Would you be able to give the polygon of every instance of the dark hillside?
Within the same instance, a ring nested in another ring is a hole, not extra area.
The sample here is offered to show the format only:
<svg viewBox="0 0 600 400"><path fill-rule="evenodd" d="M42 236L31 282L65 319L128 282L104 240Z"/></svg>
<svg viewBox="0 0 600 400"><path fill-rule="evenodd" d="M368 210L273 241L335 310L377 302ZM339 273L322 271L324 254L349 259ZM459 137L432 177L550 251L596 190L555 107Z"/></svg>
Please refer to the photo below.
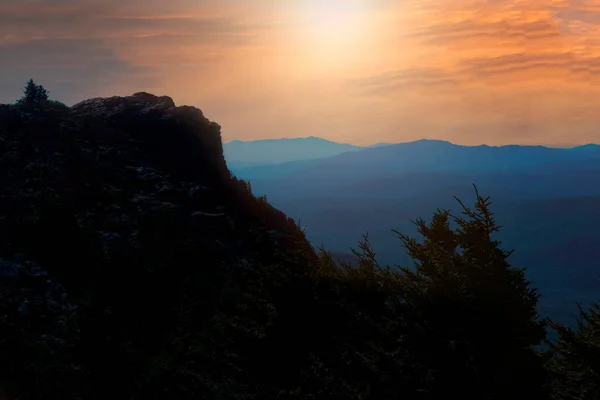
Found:
<svg viewBox="0 0 600 400"><path fill-rule="evenodd" d="M223 157L219 125L206 119L200 110L190 107L176 107L170 98L138 93L130 97L87 100L69 108L57 104L0 106L0 241L1 277L25 274L30 263L65 286L67 296L79 312L78 328L66 332L82 343L77 348L77 361L86 372L81 380L86 388L85 377L109 382L94 389L101 398L115 390L134 391L137 384L143 386L141 369L161 368L148 362L159 356L183 322L175 310L195 312L194 325L215 318L217 310L228 305L219 305L221 291L234 290L240 279L251 280L261 266L285 264L288 272L305 274L316 259L315 253L293 221L264 201L252 196L246 183L231 177ZM54 389L43 386L33 388L27 383L34 377L23 374L13 381L35 391L34 398ZM57 351L61 355L76 357L67 351ZM292 271L294 264L302 270ZM255 271L245 271L255 265Z"/></svg>
<svg viewBox="0 0 600 400"><path fill-rule="evenodd" d="M510 264L509 252L493 239L498 228L486 198L480 197L458 217L439 209L430 221L418 220L418 238L398 234L413 263L393 270L382 267L366 237L355 251L332 254L322 249L318 256L294 221L251 192L251 184L233 177L224 161L219 126L193 107L176 107L170 98L138 93L128 97L96 98L69 107L42 98L39 102L0 106L0 377L0 395L12 400L138 399L309 400L331 399L424 400L459 398L467 400L548 399L549 370L557 388L573 382L565 371L579 371L588 367L571 361L552 364L554 358L538 352L546 335L545 322L538 317L538 293L525 278L525 270ZM352 212L341 200L328 204L333 219ZM556 354L572 354L570 342L556 349ZM580 392L594 386L589 379L576 384ZM363 222L345 218L346 228ZM385 216L392 228L391 213Z"/></svg>

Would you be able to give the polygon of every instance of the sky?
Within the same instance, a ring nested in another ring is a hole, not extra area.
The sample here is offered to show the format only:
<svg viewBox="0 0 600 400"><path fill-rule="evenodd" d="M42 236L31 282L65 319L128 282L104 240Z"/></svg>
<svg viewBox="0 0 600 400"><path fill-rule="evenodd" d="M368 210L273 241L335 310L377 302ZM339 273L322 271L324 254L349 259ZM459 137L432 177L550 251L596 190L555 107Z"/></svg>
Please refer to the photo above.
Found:
<svg viewBox="0 0 600 400"><path fill-rule="evenodd" d="M403 142L425 138L446 140L460 144L517 144L570 145L600 142L600 0L168 0L0 0L0 104L17 100L27 79L32 78L46 87L53 98L71 105L91 97L133 94L140 91L171 96L178 105L196 105L210 119L221 124L223 141L316 136L335 141L364 145L380 142Z"/></svg>

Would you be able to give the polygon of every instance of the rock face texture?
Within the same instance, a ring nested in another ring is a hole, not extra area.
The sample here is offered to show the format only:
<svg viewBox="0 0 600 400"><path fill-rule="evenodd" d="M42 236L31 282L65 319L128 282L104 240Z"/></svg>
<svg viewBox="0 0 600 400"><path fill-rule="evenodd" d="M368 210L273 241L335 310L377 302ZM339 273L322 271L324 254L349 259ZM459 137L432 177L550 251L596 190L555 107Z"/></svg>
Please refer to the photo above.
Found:
<svg viewBox="0 0 600 400"><path fill-rule="evenodd" d="M169 97L157 97L147 93L137 93L132 96L90 99L68 108L56 104L34 107L0 104L0 306L7 317L0 320L0 350L9 355L0 361L3 391L19 393L23 398L176 398L216 398L239 383L228 383L220 374L240 371L225 354L225 341L230 340L255 319L269 310L238 317L236 329L227 317L250 293L245 287L257 288L265 268L286 264L288 271L306 272L317 256L293 221L249 192L249 185L232 177L224 160L219 125L206 119L200 110L189 106L177 107ZM173 368L211 372L199 379L175 373ZM172 395L156 395L156 390L170 390ZM36 350L40 358L22 356ZM26 319L32 312L41 317Z"/></svg>
<svg viewBox="0 0 600 400"><path fill-rule="evenodd" d="M160 156L169 158L163 166L179 174L187 172L187 176L198 177L200 173L206 178L223 179L229 174L224 159L219 125L208 120L199 109L187 106L176 107L172 99L165 96L159 97L146 93L137 93L129 97L95 98L78 103L71 108L71 114L85 127L92 125L111 126L112 136L123 140L127 140L132 144L149 146L150 157ZM116 153L111 155L111 148L105 150L100 156L108 159L118 160ZM203 168L198 168L201 162Z"/></svg>

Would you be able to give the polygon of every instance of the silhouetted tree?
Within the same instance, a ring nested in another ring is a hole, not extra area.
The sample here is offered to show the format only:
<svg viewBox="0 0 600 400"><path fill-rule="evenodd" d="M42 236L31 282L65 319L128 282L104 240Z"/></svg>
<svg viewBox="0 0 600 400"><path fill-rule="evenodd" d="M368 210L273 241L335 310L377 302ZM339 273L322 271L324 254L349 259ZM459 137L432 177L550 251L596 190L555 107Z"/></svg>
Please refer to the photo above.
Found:
<svg viewBox="0 0 600 400"><path fill-rule="evenodd" d="M331 363L336 367L329 366L329 371L343 379L359 391L355 398L383 399L429 399L430 395L427 386L430 374L430 366L417 358L419 354L416 350L421 332L420 317L406 300L405 290L399 273L386 266L381 266L369 241L368 235L364 235L357 248L351 250L358 259L356 265L349 262L335 262L331 254L321 248L319 273L337 280L336 291L338 299L322 302L326 304L337 301L342 305L339 311L329 311L323 318L333 320L321 325L329 332L341 332L334 335L338 338L328 347L330 351L336 348L337 355L330 354Z"/></svg>
<svg viewBox="0 0 600 400"><path fill-rule="evenodd" d="M504 250L492 235L499 230L491 212L489 198L482 198L476 190L476 201L472 210L458 200L463 212L461 216L454 216L449 210L437 210L429 224L420 218L415 222L423 240L418 240L396 231L415 263L414 267L400 267L395 271L389 267L379 265L375 253L366 236L359 244L359 250L352 250L359 261L358 268L342 263L342 270L338 272L331 268L331 260L322 267L330 276L339 276L356 287L363 297L359 304L361 308L371 303L368 314L378 325L390 318L403 322L388 326L388 332L377 339L388 354L397 354L380 371L385 374L395 370L398 376L411 376L410 383L399 393L410 398L431 399L457 397L468 399L545 398L545 377L542 359L534 349L545 337L545 327L537 312L538 293L524 277L524 270L512 267L507 260L511 252ZM387 391L380 386L375 398L394 398L393 380L391 376L387 382ZM375 312L372 307L375 297L368 300L368 293L378 293L379 303L388 309ZM396 338L396 346L402 341L401 347L391 346L391 337Z"/></svg>
<svg viewBox="0 0 600 400"><path fill-rule="evenodd" d="M419 359L430 366L432 378L429 390L433 398L451 397L497 399L531 396L543 399L541 391L544 382L542 361L534 349L545 337L545 327L537 312L538 293L524 277L524 269L512 267L507 260L512 252L504 250L492 236L499 228L490 210L491 202L479 195L475 187L476 201L473 210L457 199L462 209L462 216L456 216L447 210L438 210L429 224L420 218L415 223L423 238L422 242L396 231L415 263L414 268L402 267L398 277L404 284L406 300L421 317L420 345L417 349Z"/></svg>
<svg viewBox="0 0 600 400"><path fill-rule="evenodd" d="M34 79L30 79L27 83L24 89L23 98L22 96L21 102L26 103L34 103L37 92L38 87L33 80Z"/></svg>
<svg viewBox="0 0 600 400"><path fill-rule="evenodd" d="M43 86L39 85L38 84L35 100L36 103L39 103L44 102L49 100L49 93Z"/></svg>
<svg viewBox="0 0 600 400"><path fill-rule="evenodd" d="M588 311L583 310L581 306L577 304L580 315L576 330L555 322L550 322L551 327L557 332L558 337L555 342L550 342L550 357L547 366L552 378L551 388L552 398L558 400L595 400L600 399L600 303L592 305Z"/></svg>
<svg viewBox="0 0 600 400"><path fill-rule="evenodd" d="M49 100L49 94L47 90L41 85L36 84L33 79L29 79L25 87L23 93L23 97L16 103L21 104L38 104Z"/></svg>

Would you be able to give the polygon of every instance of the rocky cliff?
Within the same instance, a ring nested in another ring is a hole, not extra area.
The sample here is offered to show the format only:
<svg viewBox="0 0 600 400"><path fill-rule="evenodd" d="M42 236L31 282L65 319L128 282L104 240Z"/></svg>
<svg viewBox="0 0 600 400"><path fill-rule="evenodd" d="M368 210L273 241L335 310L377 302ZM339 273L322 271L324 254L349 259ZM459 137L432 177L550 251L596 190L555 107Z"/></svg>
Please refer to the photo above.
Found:
<svg viewBox="0 0 600 400"><path fill-rule="evenodd" d="M248 184L231 176L223 156L219 125L208 120L198 108L175 106L172 99L139 92L129 97L93 98L68 108L58 104L35 106L0 105L0 304L7 317L0 321L4 335L0 341L2 353L0 385L27 398L115 398L116 389L129 399L144 395L156 398L156 390L171 390L157 398L186 398L186 390L209 399L245 382L231 383L219 375L239 371L227 354L234 349L226 341L255 341L262 333L242 333L258 323L252 318L268 318L270 310L247 299L256 290L284 293L287 278L278 280L281 287L261 288L266 269L283 274L307 274L317 256L293 221L250 193ZM173 372L178 368L193 371L211 371L200 379ZM246 315L234 310L239 306L260 308ZM238 315L235 322L225 316Z"/></svg>

